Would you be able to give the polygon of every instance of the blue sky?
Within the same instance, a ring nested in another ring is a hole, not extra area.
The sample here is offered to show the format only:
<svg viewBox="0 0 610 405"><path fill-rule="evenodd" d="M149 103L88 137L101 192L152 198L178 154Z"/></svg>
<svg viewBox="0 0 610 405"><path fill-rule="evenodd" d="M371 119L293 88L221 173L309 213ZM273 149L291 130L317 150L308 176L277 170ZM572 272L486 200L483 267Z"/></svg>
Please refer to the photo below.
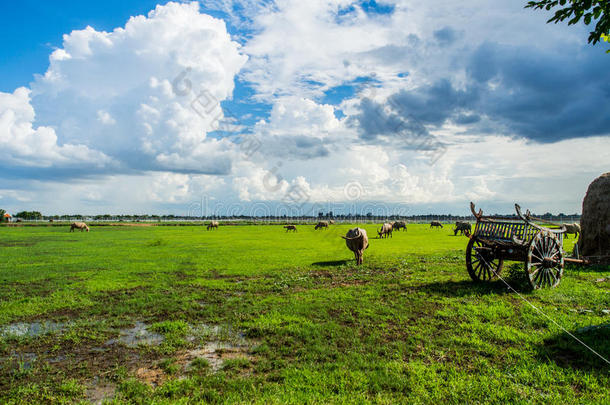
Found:
<svg viewBox="0 0 610 405"><path fill-rule="evenodd" d="M415 213L466 213L469 200L509 213L514 202L545 212L578 212L588 183L607 169L610 161L610 57L604 52L608 45L588 46L586 26L547 25L548 13L526 10L514 0L454 2L447 0L425 3L412 0L363 1L219 0L197 2L41 1L2 2L0 18L0 166L6 180L0 188L0 207L10 210L35 209L49 213L141 212L186 214L201 201L213 201L211 210L246 214L262 210L307 213L335 204L335 212L374 205L381 210Z"/></svg>
<svg viewBox="0 0 610 405"><path fill-rule="evenodd" d="M0 58L1 62L0 91L13 91L16 87L28 85L32 80L34 74L44 73L48 67L50 51L61 46L63 34L84 28L89 25L98 30L109 31L124 24L133 15L145 14L157 5L158 1L140 0L136 2L113 0L99 2L68 0L49 2L34 0L24 0L16 2L5 1L0 4Z"/></svg>

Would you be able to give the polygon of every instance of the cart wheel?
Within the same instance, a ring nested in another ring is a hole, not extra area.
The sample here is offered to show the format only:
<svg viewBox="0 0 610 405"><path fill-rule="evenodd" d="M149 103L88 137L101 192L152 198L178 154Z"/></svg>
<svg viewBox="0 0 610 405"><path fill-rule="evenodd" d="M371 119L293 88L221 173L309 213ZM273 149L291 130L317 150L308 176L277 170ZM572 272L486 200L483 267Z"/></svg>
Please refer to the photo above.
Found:
<svg viewBox="0 0 610 405"><path fill-rule="evenodd" d="M501 272L503 264L503 259L497 258L493 249L483 243L475 238L471 238L467 246L466 257L466 267L471 278L475 281L489 281L495 279Z"/></svg>
<svg viewBox="0 0 610 405"><path fill-rule="evenodd" d="M529 246L525 267L530 284L534 290L545 287L556 287L560 282L563 272L564 262L562 246L556 236L549 232L541 231L532 240Z"/></svg>

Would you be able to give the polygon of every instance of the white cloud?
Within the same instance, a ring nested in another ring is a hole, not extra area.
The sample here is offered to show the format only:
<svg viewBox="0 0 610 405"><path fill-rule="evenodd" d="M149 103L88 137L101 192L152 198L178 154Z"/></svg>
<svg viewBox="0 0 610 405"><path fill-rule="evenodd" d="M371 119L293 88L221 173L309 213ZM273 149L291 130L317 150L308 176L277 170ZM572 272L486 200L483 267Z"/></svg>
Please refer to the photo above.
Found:
<svg viewBox="0 0 610 405"><path fill-rule="evenodd" d="M280 0L266 6L253 1L216 0L203 6L227 11L239 27L248 26L251 35L237 35L243 46L228 34L224 21L203 14L196 3L168 3L108 33L89 28L64 35L63 46L52 53L48 70L28 88L0 94L0 157L9 170L25 167L69 168L68 175L77 178L83 173L107 173L92 179L80 178L69 183L29 181L27 194L17 186L0 190L0 201L31 203L34 210L38 201L50 201L48 211L104 211L137 212L161 210L184 214L206 198L227 204L266 202L283 203L291 190L298 189L309 203L371 201L422 207L442 205L464 213L468 201L497 203L507 208L516 200L546 210L578 211L587 183L606 169L610 156L607 136L542 144L492 132L468 134L468 127L445 123L425 129L449 146L445 154L431 166L429 156L396 137L382 136L371 141L360 138L358 128L347 121L359 111L358 94L336 106L321 103L324 90L375 73L378 87L365 94L380 103L399 90L421 89L445 77L457 91L467 88L467 57L483 42L551 49L585 39L583 30L544 24L545 17L508 0L491 3L485 0L424 2L412 0L396 1L391 15L367 14L359 4L350 0L314 1ZM248 127L224 115L217 102L231 99L237 74L255 89L254 99L270 103L270 115ZM223 121L226 132L251 131L263 144L253 156L244 156L231 141L208 136ZM338 108L348 117L337 118ZM239 8L247 15L234 15Z"/></svg>
<svg viewBox="0 0 610 405"><path fill-rule="evenodd" d="M247 60L237 43L231 40L223 21L201 13L197 3L169 3L164 6L158 6L146 16L132 17L123 28L117 28L111 32L100 32L90 27L64 35L63 46L51 54L48 71L32 84L32 103L37 112L36 123L55 128L59 144L83 143L120 161L124 170L168 170L216 173L227 173L231 165L231 157L225 154L222 158L218 156L219 143L207 137L223 116L217 102L231 98L234 85L234 77Z"/></svg>
<svg viewBox="0 0 610 405"><path fill-rule="evenodd" d="M55 131L52 127L42 126L34 127L35 112L30 103L30 91L23 87L16 89L13 94L0 92L0 157L4 166L48 167L52 166L61 167L80 166L100 168L111 163L110 158L101 152L93 150L82 144L66 143L60 145Z"/></svg>

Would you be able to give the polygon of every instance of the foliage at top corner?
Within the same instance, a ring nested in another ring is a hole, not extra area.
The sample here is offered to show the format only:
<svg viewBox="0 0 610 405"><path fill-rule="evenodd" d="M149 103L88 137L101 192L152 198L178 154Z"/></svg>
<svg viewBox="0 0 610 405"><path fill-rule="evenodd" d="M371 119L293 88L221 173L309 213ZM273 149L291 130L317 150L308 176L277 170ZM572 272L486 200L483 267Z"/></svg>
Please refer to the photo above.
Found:
<svg viewBox="0 0 610 405"><path fill-rule="evenodd" d="M594 45L601 40L605 40L610 32L610 0L543 0L539 1L529 1L524 8L543 9L549 11L557 6L561 7L556 10L554 15L546 23L556 23L568 20L568 25L572 25L577 23L582 19L585 24L589 25L592 21L596 22L594 30L590 32L588 42Z"/></svg>

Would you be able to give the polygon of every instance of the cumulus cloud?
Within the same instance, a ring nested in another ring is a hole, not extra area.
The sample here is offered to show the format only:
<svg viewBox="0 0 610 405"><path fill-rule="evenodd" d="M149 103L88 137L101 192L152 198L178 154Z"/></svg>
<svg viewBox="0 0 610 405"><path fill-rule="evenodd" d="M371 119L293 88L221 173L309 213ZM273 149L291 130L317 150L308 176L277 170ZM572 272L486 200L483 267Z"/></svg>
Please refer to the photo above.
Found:
<svg viewBox="0 0 610 405"><path fill-rule="evenodd" d="M28 88L0 95L0 157L15 177L40 178L40 166L53 175L47 183L29 183L31 197L56 195L57 208L77 198L78 203L104 210L121 200L121 206L168 209L182 214L210 199L224 204L229 211L232 204L270 202L284 207L347 202L403 204L414 210L443 206L454 212L466 212L468 201L485 202L502 211L510 210L513 202L523 202L533 209L578 211L586 183L607 168L610 94L606 56L596 49L583 49L584 30L546 25L544 18L509 0L472 2L397 0L377 3L347 0L317 1L280 0L265 2L247 0L217 0L201 3L168 3L143 16L133 17L122 27L106 33L90 27L64 35L63 45L52 53L48 70ZM229 114L220 106L233 98L235 77L239 78L237 114ZM224 22L201 11L217 9L233 25L230 37ZM20 192L0 189L0 201L13 201ZM256 142L255 153L243 153L242 139ZM251 103L264 103L262 117ZM103 173L93 181L82 176ZM73 177L68 185L57 179Z"/></svg>
<svg viewBox="0 0 610 405"><path fill-rule="evenodd" d="M236 42L232 41L223 21L201 13L197 3L169 3L164 6L158 6L146 16L134 16L122 27L109 32L101 32L89 27L64 35L62 47L51 53L49 69L32 84L32 105L36 112L36 123L42 128L54 128L59 145L83 144L120 162L123 171L150 170L222 174L230 172L232 158L229 144L207 137L208 133L215 130L224 114L218 103L232 97L235 76L247 59Z"/></svg>
<svg viewBox="0 0 610 405"><path fill-rule="evenodd" d="M34 126L35 112L30 102L30 91L24 87L16 89L13 93L0 93L0 160L5 168L15 167L43 168L52 166L65 168L81 166L100 169L110 164L112 160L102 152L94 150L80 143L58 143L58 137L53 127L43 126Z"/></svg>

